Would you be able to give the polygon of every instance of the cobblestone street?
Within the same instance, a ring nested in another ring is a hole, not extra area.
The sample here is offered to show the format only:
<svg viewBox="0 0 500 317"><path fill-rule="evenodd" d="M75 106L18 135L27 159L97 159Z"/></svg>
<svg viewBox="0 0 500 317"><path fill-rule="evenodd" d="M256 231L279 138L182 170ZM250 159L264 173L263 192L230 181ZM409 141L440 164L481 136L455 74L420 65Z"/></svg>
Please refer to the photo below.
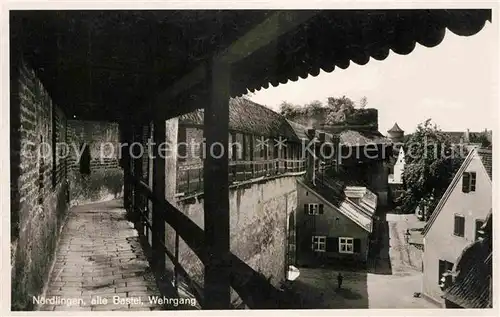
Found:
<svg viewBox="0 0 500 317"><path fill-rule="evenodd" d="M83 205L73 208L70 213L68 221L63 231L49 285L46 295L42 297L48 300L52 298L57 302L41 305L41 310L80 310L84 311L107 310L152 310L162 308L149 300L149 296L155 297L160 295L147 261L141 248L137 234L132 225L125 218L125 211L118 200L103 203Z"/></svg>
<svg viewBox="0 0 500 317"><path fill-rule="evenodd" d="M371 308L385 309L392 308L404 309L439 308L422 298L413 297L414 292L421 292L422 275L421 268L421 251L415 247L407 244L405 240L406 229L419 225L414 215L401 215L387 214L387 224L380 226L380 237L383 239L379 253L371 263L367 270L358 270L354 271L340 268L325 267L321 268L300 268L300 276L294 283L293 290L302 296L304 308L332 309ZM340 271L344 277L342 289L337 288L337 275ZM383 233L386 229L389 233Z"/></svg>

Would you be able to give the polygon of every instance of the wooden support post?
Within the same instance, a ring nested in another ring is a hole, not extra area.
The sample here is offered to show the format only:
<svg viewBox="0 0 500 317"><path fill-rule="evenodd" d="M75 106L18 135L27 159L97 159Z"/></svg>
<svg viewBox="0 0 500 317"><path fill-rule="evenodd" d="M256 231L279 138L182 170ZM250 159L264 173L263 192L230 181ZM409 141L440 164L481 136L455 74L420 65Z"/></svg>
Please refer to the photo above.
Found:
<svg viewBox="0 0 500 317"><path fill-rule="evenodd" d="M254 162L255 156L255 140L254 142L255 136L253 135L254 134L250 135L250 161L252 162L251 165L251 178L252 180L255 176L255 166Z"/></svg>
<svg viewBox="0 0 500 317"><path fill-rule="evenodd" d="M204 135L206 139L206 154L204 162L204 218L205 240L208 256L207 264L205 265L204 286L204 308L211 309L230 309L230 285L228 265L225 260L230 250L230 221L229 198L229 175L228 144L229 110L230 66L214 61L210 67L211 77L211 100L205 105L204 122Z"/></svg>
<svg viewBox="0 0 500 317"><path fill-rule="evenodd" d="M130 178L131 176L131 164L130 160L129 147L132 141L132 135L130 125L125 122L121 122L120 126L121 136L121 142L127 145L122 149L121 156L121 161L124 172L124 207L128 213L132 212L131 203L131 197L132 191Z"/></svg>
<svg viewBox="0 0 500 317"><path fill-rule="evenodd" d="M166 142L166 121L160 117L160 119L155 119L153 126L153 155L153 194L161 200L165 199L166 188L165 184L166 180L165 173L165 157L170 154L166 152L165 142ZM155 268L158 272L164 272L166 261L165 253L162 246L165 240L165 221L162 215L163 211L159 204L153 204L152 223L154 240L152 240L153 260Z"/></svg>
<svg viewBox="0 0 500 317"><path fill-rule="evenodd" d="M244 161L248 161L248 155L247 142L247 138L246 134L243 133L242 136L242 158L240 158ZM247 172L248 168L247 164L242 164L243 179L241 180L246 181L247 179Z"/></svg>
<svg viewBox="0 0 500 317"><path fill-rule="evenodd" d="M134 125L134 144L132 148L133 152L133 174L136 179L139 180L142 178L142 159L139 152L140 147L139 146L142 142L142 130L140 125ZM136 215L141 210L142 206L142 196L135 185L134 192L134 200L133 211Z"/></svg>

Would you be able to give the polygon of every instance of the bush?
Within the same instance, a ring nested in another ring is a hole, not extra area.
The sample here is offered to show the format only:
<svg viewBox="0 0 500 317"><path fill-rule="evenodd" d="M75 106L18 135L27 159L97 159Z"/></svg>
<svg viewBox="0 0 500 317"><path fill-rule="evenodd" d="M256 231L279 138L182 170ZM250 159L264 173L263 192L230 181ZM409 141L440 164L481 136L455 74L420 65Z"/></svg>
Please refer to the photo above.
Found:
<svg viewBox="0 0 500 317"><path fill-rule="evenodd" d="M80 171L72 171L69 173L70 195L71 204L78 204L94 202L118 198L122 197L123 181L123 171L119 168L112 169L97 169L92 171L90 175L83 175L78 172Z"/></svg>

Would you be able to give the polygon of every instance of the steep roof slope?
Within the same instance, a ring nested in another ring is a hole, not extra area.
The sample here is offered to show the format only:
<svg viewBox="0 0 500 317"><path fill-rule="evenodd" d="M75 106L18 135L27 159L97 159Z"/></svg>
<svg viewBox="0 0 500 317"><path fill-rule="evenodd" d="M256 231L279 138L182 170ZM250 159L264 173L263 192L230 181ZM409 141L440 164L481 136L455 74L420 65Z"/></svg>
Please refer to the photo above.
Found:
<svg viewBox="0 0 500 317"><path fill-rule="evenodd" d="M484 238L473 243L463 250L453 271L457 275L452 285L445 290L443 297L465 308L486 308L491 307L490 297L492 284L490 284L492 275L492 231L492 216L491 211L486 221L481 229L484 233Z"/></svg>
<svg viewBox="0 0 500 317"><path fill-rule="evenodd" d="M276 137L281 136L290 141L300 142L299 138L287 120L280 114L264 106L242 97L230 98L229 105L229 129L242 132L269 137ZM202 108L198 110L179 116L179 124L193 125L202 127L204 123L204 112Z"/></svg>
<svg viewBox="0 0 500 317"><path fill-rule="evenodd" d="M473 158L477 153L475 149L472 149L468 154L464 161L458 170L455 174L453 178L445 192L441 198L438 204L432 213L430 218L424 228L422 234L425 236L443 208L454 189L461 178L463 173L469 165Z"/></svg>

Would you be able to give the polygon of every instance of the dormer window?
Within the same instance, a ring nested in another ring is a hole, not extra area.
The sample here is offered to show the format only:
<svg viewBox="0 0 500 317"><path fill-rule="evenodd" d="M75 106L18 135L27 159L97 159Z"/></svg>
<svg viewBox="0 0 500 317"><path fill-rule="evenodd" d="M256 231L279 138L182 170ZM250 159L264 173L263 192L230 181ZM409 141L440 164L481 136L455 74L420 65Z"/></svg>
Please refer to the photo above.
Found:
<svg viewBox="0 0 500 317"><path fill-rule="evenodd" d="M466 193L473 192L475 191L476 187L476 173L474 172L464 172L462 178L462 192Z"/></svg>

